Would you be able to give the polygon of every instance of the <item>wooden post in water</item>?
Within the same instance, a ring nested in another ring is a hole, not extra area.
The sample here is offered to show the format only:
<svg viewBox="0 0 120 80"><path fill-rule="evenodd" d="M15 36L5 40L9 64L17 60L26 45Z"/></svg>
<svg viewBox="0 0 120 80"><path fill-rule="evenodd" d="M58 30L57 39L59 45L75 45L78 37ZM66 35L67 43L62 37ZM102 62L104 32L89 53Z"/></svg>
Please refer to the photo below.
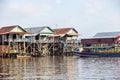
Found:
<svg viewBox="0 0 120 80"><path fill-rule="evenodd" d="M54 47L55 37L53 35L53 56L54 54Z"/></svg>
<svg viewBox="0 0 120 80"><path fill-rule="evenodd" d="M35 37L34 35L34 39L33 48L34 46L33 51L35 55Z"/></svg>
<svg viewBox="0 0 120 80"><path fill-rule="evenodd" d="M9 41L8 46L8 53L10 53L10 33L8 37L8 43Z"/></svg>

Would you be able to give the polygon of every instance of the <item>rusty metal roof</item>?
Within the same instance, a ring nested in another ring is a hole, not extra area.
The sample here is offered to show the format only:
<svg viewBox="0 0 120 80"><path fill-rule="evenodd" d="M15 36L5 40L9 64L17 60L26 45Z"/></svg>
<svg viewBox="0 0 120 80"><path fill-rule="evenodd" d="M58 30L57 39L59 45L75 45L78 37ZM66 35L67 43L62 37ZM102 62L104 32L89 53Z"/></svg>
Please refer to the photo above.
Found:
<svg viewBox="0 0 120 80"><path fill-rule="evenodd" d="M3 27L0 29L0 33L4 33L9 32L14 28L17 26L6 26L8 27Z"/></svg>
<svg viewBox="0 0 120 80"><path fill-rule="evenodd" d="M6 33L13 34L25 34L26 32L24 29L17 25L13 25L15 26L10 26L2 27L0 30L0 34L8 34ZM16 27L22 28L21 29L25 32L10 32L11 30L15 28Z"/></svg>
<svg viewBox="0 0 120 80"><path fill-rule="evenodd" d="M72 29L73 29L77 32L74 28L63 28L59 29L54 29L55 34L66 34Z"/></svg>

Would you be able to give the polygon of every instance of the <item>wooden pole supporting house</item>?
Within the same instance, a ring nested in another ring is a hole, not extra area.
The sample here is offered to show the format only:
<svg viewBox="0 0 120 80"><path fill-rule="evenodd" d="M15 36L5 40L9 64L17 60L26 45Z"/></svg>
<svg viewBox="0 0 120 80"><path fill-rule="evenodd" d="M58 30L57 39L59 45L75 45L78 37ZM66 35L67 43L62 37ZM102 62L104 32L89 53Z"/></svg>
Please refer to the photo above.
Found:
<svg viewBox="0 0 120 80"><path fill-rule="evenodd" d="M30 54L34 54L32 52L32 41L29 43L31 44L30 49Z"/></svg>
<svg viewBox="0 0 120 80"><path fill-rule="evenodd" d="M41 53L41 36L39 34L38 44L39 48L38 48Z"/></svg>
<svg viewBox="0 0 120 80"><path fill-rule="evenodd" d="M10 53L10 34L8 37L8 53Z"/></svg>
<svg viewBox="0 0 120 80"><path fill-rule="evenodd" d="M4 57L3 44L4 46L4 33L2 36L2 57Z"/></svg>
<svg viewBox="0 0 120 80"><path fill-rule="evenodd" d="M33 48L33 53L35 53L35 35L34 37Z"/></svg>
<svg viewBox="0 0 120 80"><path fill-rule="evenodd" d="M53 35L53 56L54 54L54 48L55 44L54 46L55 41L55 37Z"/></svg>
<svg viewBox="0 0 120 80"><path fill-rule="evenodd" d="M12 53L15 53L15 42L13 40L13 50L14 52Z"/></svg>
<svg viewBox="0 0 120 80"><path fill-rule="evenodd" d="M40 52L42 52L42 39L40 35Z"/></svg>
<svg viewBox="0 0 120 80"><path fill-rule="evenodd" d="M35 41L33 44L33 53L35 53Z"/></svg>
<svg viewBox="0 0 120 80"><path fill-rule="evenodd" d="M25 40L23 44L24 46L24 52L25 54L26 50Z"/></svg>
<svg viewBox="0 0 120 80"><path fill-rule="evenodd" d="M1 37L3 37L2 40L3 38L2 42L2 46L4 46L4 35ZM3 47L2 48L2 52L4 52Z"/></svg>
<svg viewBox="0 0 120 80"><path fill-rule="evenodd" d="M18 53L21 53L21 47L19 42L18 45Z"/></svg>

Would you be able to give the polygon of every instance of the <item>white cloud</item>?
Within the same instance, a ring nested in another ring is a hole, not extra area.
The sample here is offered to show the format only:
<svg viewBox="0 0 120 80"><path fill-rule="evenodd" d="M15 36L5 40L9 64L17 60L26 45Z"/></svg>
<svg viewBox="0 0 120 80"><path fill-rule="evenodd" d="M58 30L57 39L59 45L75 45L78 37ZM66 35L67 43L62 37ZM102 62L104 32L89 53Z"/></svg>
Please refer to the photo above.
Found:
<svg viewBox="0 0 120 80"><path fill-rule="evenodd" d="M5 7L4 14L5 12L4 16L6 13L9 13L9 17L10 15L14 15L14 13L18 13L16 14L19 15L21 14L25 16L40 16L48 13L52 10L52 6L48 4L41 4L35 3L37 4L33 3L35 4L31 3L22 3L16 2L12 2L10 3L6 6Z"/></svg>
<svg viewBox="0 0 120 80"><path fill-rule="evenodd" d="M43 18L49 15L52 9L52 6L50 4L46 3L39 3L33 2L35 3L27 2L29 3L23 2L25 3L21 2L7 2L2 5L0 5L0 12L1 10L0 15L1 20L0 22L2 26L7 25L12 25L16 24L14 25L19 24L17 25L23 24L21 25L26 24L24 25L28 24L26 25L32 24L30 25L36 24L34 25L39 24L41 24L38 22L41 22Z"/></svg>
<svg viewBox="0 0 120 80"><path fill-rule="evenodd" d="M63 0L56 0L56 4L62 4L63 2Z"/></svg>
<svg viewBox="0 0 120 80"><path fill-rule="evenodd" d="M91 13L95 13L103 9L103 7L102 2L101 2L97 0L92 0L94 1L88 2L85 4L85 9L86 7L87 12Z"/></svg>

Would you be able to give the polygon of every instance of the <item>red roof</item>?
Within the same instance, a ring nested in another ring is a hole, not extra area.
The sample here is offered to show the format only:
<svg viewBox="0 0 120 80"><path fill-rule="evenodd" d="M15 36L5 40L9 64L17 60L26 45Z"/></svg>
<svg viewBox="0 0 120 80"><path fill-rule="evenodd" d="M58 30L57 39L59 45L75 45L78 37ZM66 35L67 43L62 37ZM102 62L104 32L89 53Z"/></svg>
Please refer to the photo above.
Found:
<svg viewBox="0 0 120 80"><path fill-rule="evenodd" d="M55 34L65 34L71 30L72 29L74 28L62 28L60 29L54 29Z"/></svg>
<svg viewBox="0 0 120 80"><path fill-rule="evenodd" d="M119 33L116 37L116 38L120 38L120 34Z"/></svg>
<svg viewBox="0 0 120 80"><path fill-rule="evenodd" d="M11 30L18 26L19 25L16 25L12 26L2 27L0 30L0 34L7 34L5 33L14 34L25 34L27 32L10 32Z"/></svg>
<svg viewBox="0 0 120 80"><path fill-rule="evenodd" d="M0 30L0 34L4 33L9 32L14 28L17 26L8 26L6 27L2 27Z"/></svg>

